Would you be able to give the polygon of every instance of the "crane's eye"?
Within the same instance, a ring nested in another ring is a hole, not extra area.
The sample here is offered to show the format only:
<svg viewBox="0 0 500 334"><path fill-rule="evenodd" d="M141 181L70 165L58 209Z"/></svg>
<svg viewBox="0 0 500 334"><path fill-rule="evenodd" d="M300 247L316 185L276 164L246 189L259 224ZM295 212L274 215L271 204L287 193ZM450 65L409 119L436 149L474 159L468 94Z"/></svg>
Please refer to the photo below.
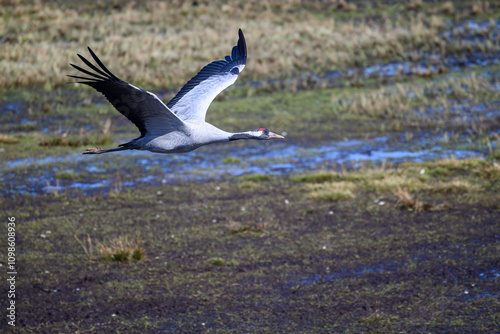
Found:
<svg viewBox="0 0 500 334"><path fill-rule="evenodd" d="M266 128L261 128L257 131L264 132L262 133L267 135L269 132L270 131Z"/></svg>

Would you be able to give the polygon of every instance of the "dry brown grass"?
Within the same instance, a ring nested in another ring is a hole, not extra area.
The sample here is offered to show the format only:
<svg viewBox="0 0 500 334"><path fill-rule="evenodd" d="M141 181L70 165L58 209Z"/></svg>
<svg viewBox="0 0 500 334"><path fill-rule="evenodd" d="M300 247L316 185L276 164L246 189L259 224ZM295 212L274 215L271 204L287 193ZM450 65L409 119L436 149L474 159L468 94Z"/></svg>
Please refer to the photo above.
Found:
<svg viewBox="0 0 500 334"><path fill-rule="evenodd" d="M228 232L232 235L248 232L258 233L262 233L265 232L269 224L265 222L257 222L253 221L239 222L235 220L231 219L228 219L227 226Z"/></svg>
<svg viewBox="0 0 500 334"><path fill-rule="evenodd" d="M355 194L356 184L352 182L344 181L338 182L332 182L320 184L314 184L308 185L309 194L309 198L315 200L323 200L333 202L342 200L351 199L355 198Z"/></svg>
<svg viewBox="0 0 500 334"><path fill-rule="evenodd" d="M108 118L104 124L101 133L90 132L82 127L77 133L71 130L65 131L58 131L41 137L39 141L39 146L62 146L77 147L91 145L105 145L110 143L113 136L111 128L111 120Z"/></svg>
<svg viewBox="0 0 500 334"><path fill-rule="evenodd" d="M129 260L129 259L140 260L144 257L145 253L141 241L137 240L129 240L128 237L124 237L120 236L120 237L112 239L106 244L98 243L96 249L102 257L106 260L110 261L123 262Z"/></svg>
<svg viewBox="0 0 500 334"><path fill-rule="evenodd" d="M448 1L444 3L443 4L441 8L442 12L445 14L451 15L452 14L455 12L455 8L452 1Z"/></svg>
<svg viewBox="0 0 500 334"><path fill-rule="evenodd" d="M398 188L403 188L407 189L412 192L431 189L432 186L425 181L420 178L416 177L410 177L406 174L399 175L393 172L387 172L382 179L368 180L367 185L378 192L392 192L397 191Z"/></svg>
<svg viewBox="0 0 500 334"><path fill-rule="evenodd" d="M477 159L462 160L452 159L444 159L439 161L426 163L414 163L402 164L396 169L379 168L348 172L341 174L325 171L305 176L297 176L293 178L295 181L305 183L304 190L308 195L308 199L335 202L355 198L358 193L368 192L384 196L388 194L394 195L397 199L396 205L406 209L411 209L417 211L442 208L444 204L434 206L416 198L413 194L427 196L427 194L464 194L472 197L485 189L486 184L472 181L479 175L488 180L500 178L500 166L495 163Z"/></svg>
<svg viewBox="0 0 500 334"><path fill-rule="evenodd" d="M425 203L413 197L408 190L398 187L396 191L393 191L394 196L398 198L396 205L399 205L402 209L419 211L424 210L428 210L432 208L432 204Z"/></svg>
<svg viewBox="0 0 500 334"><path fill-rule="evenodd" d="M487 78L479 77L473 74L471 76L449 80L443 80L427 82L420 84L408 83L382 88L377 91L368 93L360 93L354 98L343 103L340 113L366 115L384 117L406 118L409 115L415 117L419 117L419 122L423 120L413 112L419 108L429 106L429 100L432 99L432 107L444 107L444 112L436 116L445 120L450 114L446 112L453 106L450 102L450 92L457 99L466 99L471 103L477 103L486 99L498 99L500 96L500 92L491 84Z"/></svg>
<svg viewBox="0 0 500 334"><path fill-rule="evenodd" d="M0 86L15 85L41 85L50 88L68 81L64 75L75 72L69 67L68 62L79 62L76 53L86 54L85 46L89 45L118 77L137 83L146 83L153 86L174 87L181 85L209 61L220 59L229 52L237 37L237 29L241 27L245 31L249 50L249 69L246 78L267 77L282 77L291 72L314 71L352 64L397 53L404 53L406 44L432 38L443 23L437 18L430 19L421 14L410 21L401 19L398 13L383 18L374 25L357 21L335 21L331 16L319 15L308 7L301 8L301 1L270 3L237 1L221 5L215 2L199 1L197 6L189 2L169 2L149 1L144 5L138 6L131 3L104 10L97 5L89 5L76 8L63 7L55 3L20 4L15 6L0 5L0 10L9 13L0 17L0 34L4 39L3 46L0 50Z"/></svg>
<svg viewBox="0 0 500 334"><path fill-rule="evenodd" d="M450 181L446 182L441 181L434 185L432 188L434 192L445 193L469 193L483 190L480 185L474 184L467 180L454 179Z"/></svg>
<svg viewBox="0 0 500 334"><path fill-rule="evenodd" d="M0 134L0 144L15 144L19 142L19 138L18 137L14 135L4 134Z"/></svg>
<svg viewBox="0 0 500 334"><path fill-rule="evenodd" d="M83 239L83 241L75 235L73 236L82 247L87 257L90 259L102 258L108 261L124 262L130 259L141 260L145 256L145 251L142 247L142 242L139 240L130 240L127 236L114 238L105 243L96 242L96 246L88 234L87 239Z"/></svg>

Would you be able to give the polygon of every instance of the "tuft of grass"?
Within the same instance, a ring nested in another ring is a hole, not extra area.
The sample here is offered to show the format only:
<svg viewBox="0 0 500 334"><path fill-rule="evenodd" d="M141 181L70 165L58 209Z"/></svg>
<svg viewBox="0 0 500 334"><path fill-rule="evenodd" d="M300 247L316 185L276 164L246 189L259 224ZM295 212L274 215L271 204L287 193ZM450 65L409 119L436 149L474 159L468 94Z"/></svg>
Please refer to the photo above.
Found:
<svg viewBox="0 0 500 334"><path fill-rule="evenodd" d="M392 192L400 188L405 188L411 191L419 191L429 189L431 188L431 185L423 178L415 175L414 177L408 177L408 174L403 172L404 173L399 174L393 171L389 171L383 175L383 177L375 179L373 178L369 178L364 185L366 189L379 193Z"/></svg>
<svg viewBox="0 0 500 334"><path fill-rule="evenodd" d="M481 177L491 180L499 180L500 178L500 164L494 163L490 165L485 167L486 168L482 169L480 173Z"/></svg>
<svg viewBox="0 0 500 334"><path fill-rule="evenodd" d="M108 118L103 125L100 133L95 133L89 132L83 128L80 129L78 134L74 134L70 131L60 131L56 132L49 136L43 136L39 142L39 146L63 146L76 147L92 145L105 145L110 143L113 136L111 129L111 120L112 119Z"/></svg>
<svg viewBox="0 0 500 334"><path fill-rule="evenodd" d="M14 135L0 134L0 144L16 144L19 142L19 138L18 137Z"/></svg>
<svg viewBox="0 0 500 334"><path fill-rule="evenodd" d="M223 159L223 163L226 164L235 164L240 163L240 159L231 157L230 157Z"/></svg>
<svg viewBox="0 0 500 334"><path fill-rule="evenodd" d="M220 267L226 265L226 261L223 259L219 257L215 257L208 259L207 263L214 266L218 266Z"/></svg>
<svg viewBox="0 0 500 334"><path fill-rule="evenodd" d="M423 1L421 0L411 0L407 6L407 9L410 10L418 10L422 8L423 6Z"/></svg>
<svg viewBox="0 0 500 334"><path fill-rule="evenodd" d="M265 223L247 222L243 223L235 221L231 219L229 219L227 226L229 233L232 235L248 232L251 233L261 233L265 232L267 224Z"/></svg>
<svg viewBox="0 0 500 334"><path fill-rule="evenodd" d="M245 182L241 182L238 186L238 188L243 189L248 189L253 190L259 188L259 184L255 182L249 181L243 181Z"/></svg>
<svg viewBox="0 0 500 334"><path fill-rule="evenodd" d="M62 172L57 172L55 176L57 178L55 179L64 180L73 180L78 178L80 176L73 171L60 171Z"/></svg>
<svg viewBox="0 0 500 334"><path fill-rule="evenodd" d="M130 258L138 261L144 258L145 251L142 247L142 243L138 240L129 240L127 236L123 237L122 236L112 239L105 244L100 242L96 242L96 247L89 234L88 234L86 240L82 240L75 235L74 236L83 249L87 257L91 260L98 258L103 259L107 261L122 262L128 261ZM96 255L97 252L99 256Z"/></svg>
<svg viewBox="0 0 500 334"><path fill-rule="evenodd" d="M303 175L292 177L293 182L294 181L308 183L318 183L331 182L339 179L337 173L331 172L318 172L318 173Z"/></svg>
<svg viewBox="0 0 500 334"><path fill-rule="evenodd" d="M39 145L49 147L60 146L77 147L93 145L105 145L111 143L111 138L104 136L92 136L86 135L82 136L74 135L69 135L66 133L62 133L64 134L48 137L44 137L40 140Z"/></svg>
<svg viewBox="0 0 500 334"><path fill-rule="evenodd" d="M354 192L356 185L351 182L341 181L339 182L333 182L317 185L312 185L308 188L310 188L309 198L316 200L323 200L327 201L334 202L342 200L351 199L355 198Z"/></svg>
<svg viewBox="0 0 500 334"><path fill-rule="evenodd" d="M340 181L361 181L365 179L365 174L361 173L355 173L351 172L347 173L340 173L328 171L323 171L315 173L302 175L291 177L292 181L306 183L320 183ZM371 177L376 178L374 173Z"/></svg>
<svg viewBox="0 0 500 334"><path fill-rule="evenodd" d="M105 243L98 242L95 247L89 234L87 237L87 241L83 242L75 235L76 240L80 243L86 254L91 259L95 259L95 252L99 253L99 257L107 261L120 262L124 262L133 259L138 261L144 258L145 251L142 247L142 243L138 240L129 240L127 236L114 238Z"/></svg>
<svg viewBox="0 0 500 334"><path fill-rule="evenodd" d="M472 184L471 182L464 180L452 180L447 182L442 180L435 185L431 187L434 192L445 193L469 193L483 190L481 186L476 184Z"/></svg>
<svg viewBox="0 0 500 334"><path fill-rule="evenodd" d="M91 238L89 234L87 234L87 239L82 241L77 235L74 235L74 237L81 246L83 249L88 259L92 259L94 254L94 246Z"/></svg>
<svg viewBox="0 0 500 334"><path fill-rule="evenodd" d="M398 199L397 204L401 209L418 211L427 210L431 209L433 207L431 204L425 203L417 199L414 199L412 195L405 189L398 187L397 191L393 191L393 193Z"/></svg>
<svg viewBox="0 0 500 334"><path fill-rule="evenodd" d="M452 1L448 1L444 3L443 4L441 8L442 13L447 15L451 15L455 13L455 8Z"/></svg>
<svg viewBox="0 0 500 334"><path fill-rule="evenodd" d="M265 174L252 174L250 175L246 175L239 178L240 181L261 182L271 181L270 180L270 176Z"/></svg>

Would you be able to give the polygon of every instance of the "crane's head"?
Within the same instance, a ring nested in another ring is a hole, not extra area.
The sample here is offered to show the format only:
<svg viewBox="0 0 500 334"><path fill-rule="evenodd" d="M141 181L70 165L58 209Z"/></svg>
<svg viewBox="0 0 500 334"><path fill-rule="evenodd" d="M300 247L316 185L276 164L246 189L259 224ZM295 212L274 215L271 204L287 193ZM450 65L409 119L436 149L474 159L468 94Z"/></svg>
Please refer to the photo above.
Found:
<svg viewBox="0 0 500 334"><path fill-rule="evenodd" d="M261 140L280 139L284 139L284 137L280 135L274 133L270 131L266 128L261 128L252 132L255 132L255 138Z"/></svg>
<svg viewBox="0 0 500 334"><path fill-rule="evenodd" d="M280 135L274 133L265 128L261 128L257 130L248 131L239 133L231 134L229 138L230 141L244 139L270 140L271 139L283 139L284 137Z"/></svg>

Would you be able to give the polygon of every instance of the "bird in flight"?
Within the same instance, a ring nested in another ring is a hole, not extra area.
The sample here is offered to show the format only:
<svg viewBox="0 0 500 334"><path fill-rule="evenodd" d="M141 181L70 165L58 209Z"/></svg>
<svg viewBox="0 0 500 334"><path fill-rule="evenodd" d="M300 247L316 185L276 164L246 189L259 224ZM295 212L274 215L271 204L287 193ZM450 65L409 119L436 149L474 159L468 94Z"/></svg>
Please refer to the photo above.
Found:
<svg viewBox="0 0 500 334"><path fill-rule="evenodd" d="M90 77L67 75L82 80L74 83L87 84L103 94L106 98L118 111L129 119L140 130L140 136L115 148L106 149L96 148L86 149L82 154L98 154L126 150L146 150L159 153L179 153L188 152L205 145L243 139L265 140L283 138L283 136L274 133L265 128L261 128L257 130L235 133L226 132L206 122L205 118L209 105L218 94L234 83L245 66L247 58L247 50L243 31L239 29L239 38L237 45L232 48L231 54L224 59L212 62L204 67L190 80L182 88L172 100L165 105L155 94L132 85L120 79L110 72L90 48L87 48L98 67L79 54L78 56L93 72L73 64L69 64Z"/></svg>

